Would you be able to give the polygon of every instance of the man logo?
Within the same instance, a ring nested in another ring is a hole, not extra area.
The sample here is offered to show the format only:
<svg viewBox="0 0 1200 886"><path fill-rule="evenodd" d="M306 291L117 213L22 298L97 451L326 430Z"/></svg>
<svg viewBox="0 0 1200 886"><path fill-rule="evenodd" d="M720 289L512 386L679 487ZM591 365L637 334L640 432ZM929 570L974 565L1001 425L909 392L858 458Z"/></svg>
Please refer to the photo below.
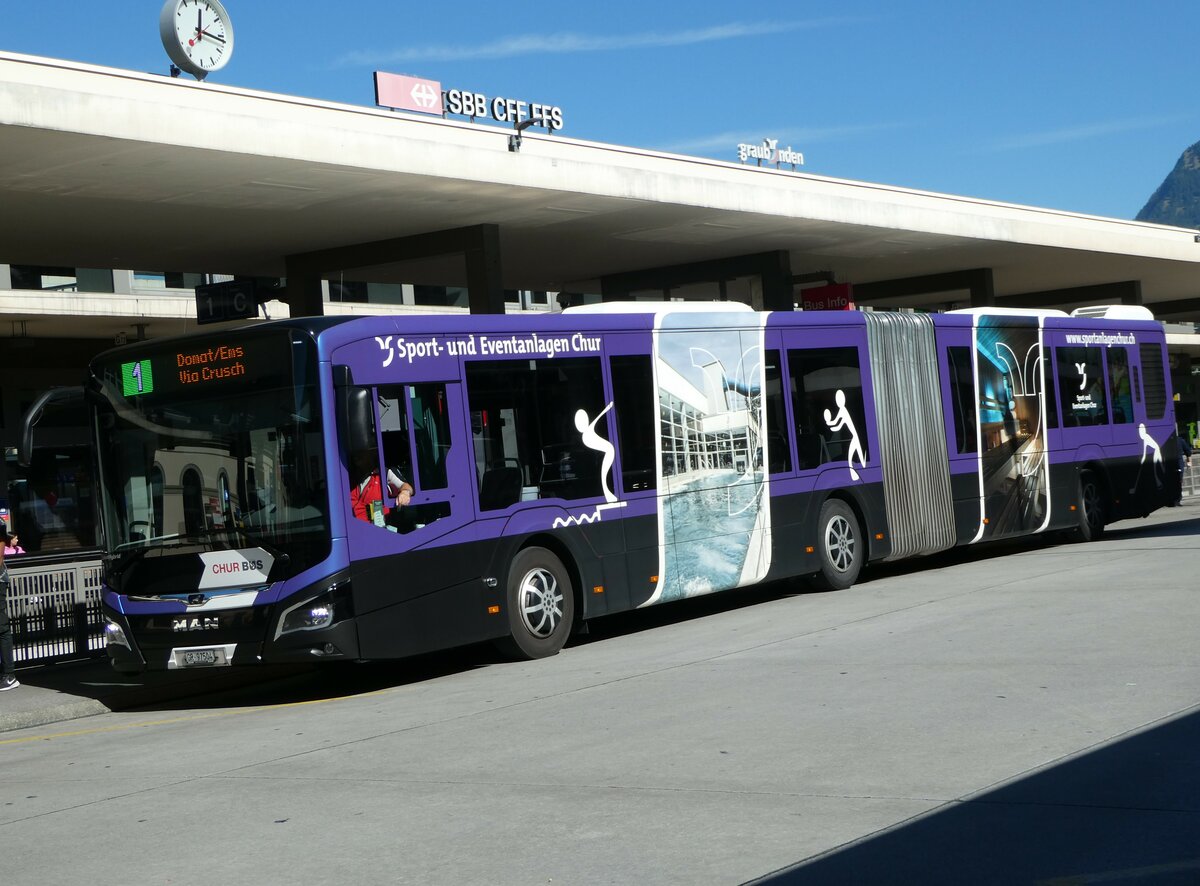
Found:
<svg viewBox="0 0 1200 886"><path fill-rule="evenodd" d="M203 618L182 618L174 619L173 624L173 628L175 632L181 632L203 630L215 630L219 628L219 620L215 617L207 617Z"/></svg>

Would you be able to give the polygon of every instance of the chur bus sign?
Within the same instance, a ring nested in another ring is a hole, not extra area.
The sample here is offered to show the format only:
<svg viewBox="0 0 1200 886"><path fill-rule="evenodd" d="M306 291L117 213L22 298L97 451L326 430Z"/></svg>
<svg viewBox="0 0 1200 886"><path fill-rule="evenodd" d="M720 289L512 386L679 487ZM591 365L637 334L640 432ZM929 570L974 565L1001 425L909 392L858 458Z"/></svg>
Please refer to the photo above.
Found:
<svg viewBox="0 0 1200 886"><path fill-rule="evenodd" d="M791 147L783 148L778 147L778 139L765 138L761 144L756 144L741 143L736 146L739 160L744 163L751 159L755 160L758 166L762 166L764 162L771 164L778 168L783 164L791 165L794 172L796 167L804 165L804 156L802 152L793 151Z"/></svg>
<svg viewBox="0 0 1200 886"><path fill-rule="evenodd" d="M517 124L531 119L551 132L563 129L563 109L558 106L484 94L460 89L443 90L440 82L376 71L375 76L376 104L382 107L442 115L450 114L467 117L473 120L480 117L507 124Z"/></svg>

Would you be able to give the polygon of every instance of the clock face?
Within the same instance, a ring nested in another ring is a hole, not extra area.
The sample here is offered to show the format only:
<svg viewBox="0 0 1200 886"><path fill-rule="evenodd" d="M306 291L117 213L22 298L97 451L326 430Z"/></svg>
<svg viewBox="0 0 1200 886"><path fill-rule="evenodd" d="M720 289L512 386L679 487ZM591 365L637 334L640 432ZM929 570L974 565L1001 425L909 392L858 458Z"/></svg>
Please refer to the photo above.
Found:
<svg viewBox="0 0 1200 886"><path fill-rule="evenodd" d="M218 0L167 0L160 15L160 35L168 54L178 67L202 79L210 72L222 68L232 55L234 34L228 13Z"/></svg>

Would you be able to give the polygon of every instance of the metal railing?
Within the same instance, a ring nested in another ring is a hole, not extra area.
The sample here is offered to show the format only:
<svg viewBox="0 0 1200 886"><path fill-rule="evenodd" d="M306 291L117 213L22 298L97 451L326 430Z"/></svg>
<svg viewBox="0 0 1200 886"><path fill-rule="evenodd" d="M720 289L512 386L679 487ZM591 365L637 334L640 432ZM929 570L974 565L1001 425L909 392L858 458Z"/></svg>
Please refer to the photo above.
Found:
<svg viewBox="0 0 1200 886"><path fill-rule="evenodd" d="M105 647L101 602L103 567L100 559L42 566L8 566L11 582L7 597L7 607L14 634L14 657L18 666L51 663L64 660L103 656Z"/></svg>

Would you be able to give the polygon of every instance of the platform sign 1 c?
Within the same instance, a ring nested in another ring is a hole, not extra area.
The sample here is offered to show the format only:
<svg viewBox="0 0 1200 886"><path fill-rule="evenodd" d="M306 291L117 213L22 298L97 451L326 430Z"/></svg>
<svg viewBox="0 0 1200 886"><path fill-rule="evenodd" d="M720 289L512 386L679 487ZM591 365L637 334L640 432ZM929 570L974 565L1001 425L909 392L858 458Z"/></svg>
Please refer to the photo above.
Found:
<svg viewBox="0 0 1200 886"><path fill-rule="evenodd" d="M154 384L151 361L147 359L121 365L122 389L123 396L130 397L153 392Z"/></svg>
<svg viewBox="0 0 1200 886"><path fill-rule="evenodd" d="M201 285L195 288L196 298L197 320L198 324L215 323L238 319L253 319L259 314L259 305L254 281L232 281Z"/></svg>

